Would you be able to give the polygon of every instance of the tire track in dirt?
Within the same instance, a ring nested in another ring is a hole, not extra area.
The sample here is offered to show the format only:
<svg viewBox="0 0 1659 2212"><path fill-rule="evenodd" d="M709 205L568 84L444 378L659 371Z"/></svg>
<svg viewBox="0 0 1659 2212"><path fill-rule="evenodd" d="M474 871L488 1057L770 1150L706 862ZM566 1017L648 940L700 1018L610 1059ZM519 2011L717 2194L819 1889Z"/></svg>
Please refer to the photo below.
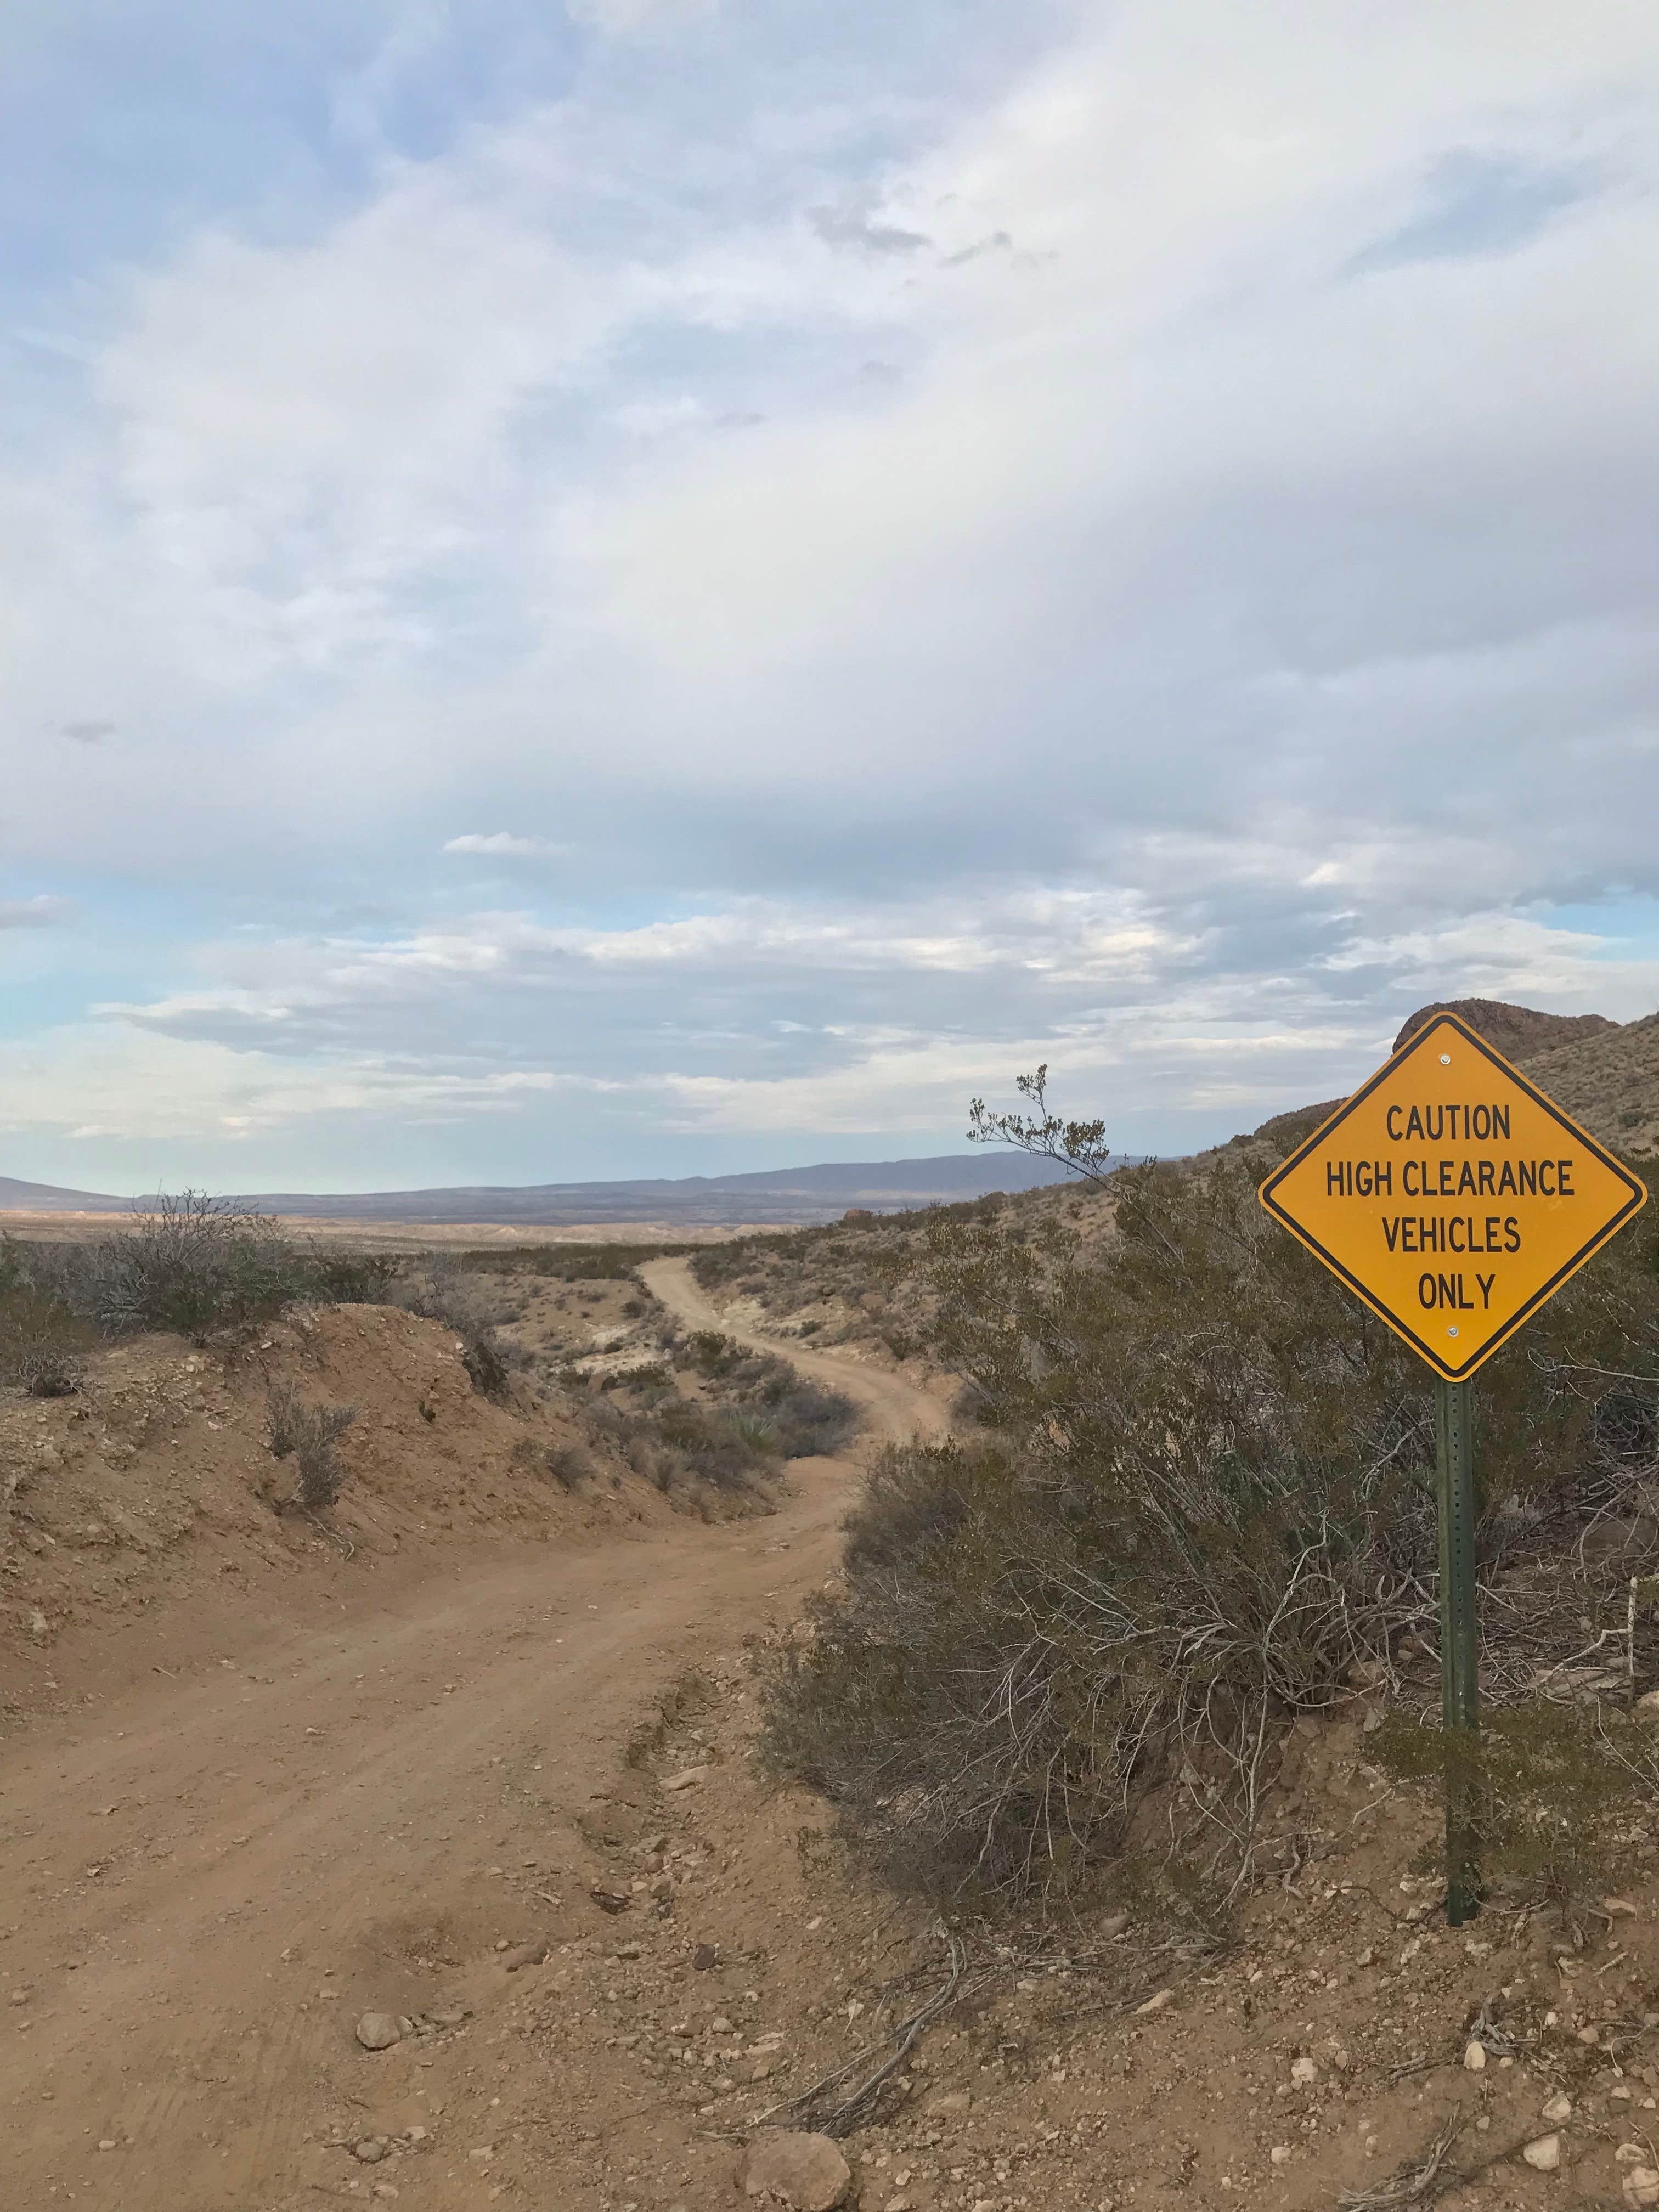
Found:
<svg viewBox="0 0 1659 2212"><path fill-rule="evenodd" d="M8 1869L0 1918L0 1986L27 1999L0 2012L0 2094L16 2203L46 2203L60 2192L126 2212L234 2212L315 2200L319 2114L349 2105L369 2127L407 2124L432 2109L414 2101L376 2110L386 2074L365 2066L350 2033L363 2009L421 2010L457 1992L486 2016L502 2000L494 1943L533 1921L567 1940L599 1923L585 1889L592 1863L579 1822L613 1785L630 1738L675 1678L755 1630L790 1618L834 1565L855 1467L821 1459L799 1462L776 1515L713 1528L678 1522L563 1550L538 1546L460 1555L450 1573L386 1597L366 1578L330 1629L250 1627L204 1676L173 1683L145 1678L41 1736L0 1750L0 1827ZM778 1353L866 1408L874 1439L943 1433L943 1407L901 1376L729 1328L679 1262L647 1268L652 1291L683 1321ZM427 2165L420 2202L434 2209L477 2202L475 2178L453 2190Z"/></svg>

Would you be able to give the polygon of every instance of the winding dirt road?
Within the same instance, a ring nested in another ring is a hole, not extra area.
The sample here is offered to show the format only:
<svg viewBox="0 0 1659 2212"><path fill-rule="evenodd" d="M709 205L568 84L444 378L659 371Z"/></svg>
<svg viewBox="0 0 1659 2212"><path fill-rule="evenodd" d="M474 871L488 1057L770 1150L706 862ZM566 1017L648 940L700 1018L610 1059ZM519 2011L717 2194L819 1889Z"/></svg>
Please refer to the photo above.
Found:
<svg viewBox="0 0 1659 2212"><path fill-rule="evenodd" d="M337 1631L297 1630L279 1640L251 1622L245 1646L182 1658L179 1680L147 1679L112 1691L53 1735L13 1743L0 1756L0 2094L8 2208L68 2203L142 2212L271 2212L332 2194L399 2194L367 2167L348 2182L319 2158L318 2114L344 2102L369 2126L410 2125L442 2109L434 2084L482 2105L489 2007L502 2003L495 1932L527 1911L557 1941L592 1931L598 1916L584 1887L594 1863L582 1819L614 1789L630 1735L681 1672L794 1610L831 1567L854 1468L822 1460L797 1465L790 1494L775 1516L710 1528L687 1522L554 1556L494 1556L387 1598L367 1584L341 1607ZM429 2009L438 1986L477 2014L463 2052L407 2075L396 2111L378 2108L350 2029L362 2011ZM938 1402L890 1373L769 1342L866 1407L877 1437L943 1431ZM490 2195L478 2168L426 2160L412 2200L422 2208L477 2205ZM725 1326L679 1261L646 1270L653 1294L693 1328Z"/></svg>

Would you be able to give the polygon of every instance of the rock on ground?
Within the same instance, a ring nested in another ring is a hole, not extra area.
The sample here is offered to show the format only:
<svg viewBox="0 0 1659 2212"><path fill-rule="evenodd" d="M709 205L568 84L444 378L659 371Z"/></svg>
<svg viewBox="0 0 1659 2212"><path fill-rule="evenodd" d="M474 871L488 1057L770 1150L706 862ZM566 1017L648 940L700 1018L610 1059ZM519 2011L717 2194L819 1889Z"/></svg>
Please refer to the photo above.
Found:
<svg viewBox="0 0 1659 2212"><path fill-rule="evenodd" d="M818 2133L781 2132L763 2137L749 2148L739 2169L738 2182L746 2197L765 2200L789 2208L789 2212L831 2212L844 2202L852 2184L851 2170L833 2139Z"/></svg>

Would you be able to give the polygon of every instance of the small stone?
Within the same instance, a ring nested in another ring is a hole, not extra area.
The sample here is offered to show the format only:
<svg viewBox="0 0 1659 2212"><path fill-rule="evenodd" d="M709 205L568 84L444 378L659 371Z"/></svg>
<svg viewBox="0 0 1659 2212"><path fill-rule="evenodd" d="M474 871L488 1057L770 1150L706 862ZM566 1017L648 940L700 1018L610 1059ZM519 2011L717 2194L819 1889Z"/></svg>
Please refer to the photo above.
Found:
<svg viewBox="0 0 1659 2212"><path fill-rule="evenodd" d="M1628 1899L1609 1895L1602 1899L1602 1909L1612 1917L1638 1917L1638 1907Z"/></svg>
<svg viewBox="0 0 1659 2212"><path fill-rule="evenodd" d="M1633 2209L1633 2212L1646 2212L1646 2209L1659 2205L1659 2170L1645 2165L1636 2165L1627 2169L1622 2178L1622 2192L1626 2203Z"/></svg>
<svg viewBox="0 0 1659 2212"><path fill-rule="evenodd" d="M1471 2039L1465 2046L1462 2062L1465 2070L1474 2073L1484 2070L1487 2063L1487 2053L1484 2045L1478 2039Z"/></svg>
<svg viewBox="0 0 1659 2212"><path fill-rule="evenodd" d="M1571 2098L1562 2092L1558 2092L1542 2106L1541 2116L1546 2121L1554 2125L1559 2125L1567 2121L1572 2115L1573 2106Z"/></svg>
<svg viewBox="0 0 1659 2212"><path fill-rule="evenodd" d="M378 2163L386 2157L387 2146L384 2139L377 2137L368 2137L358 2141L353 2147L353 2154L359 2161L368 2164Z"/></svg>
<svg viewBox="0 0 1659 2212"><path fill-rule="evenodd" d="M692 1964L694 1971L707 1972L714 1969L718 1960L718 1951L715 1946L705 1943L697 1945L693 1954Z"/></svg>
<svg viewBox="0 0 1659 2212"><path fill-rule="evenodd" d="M357 2041L365 2050L380 2051L391 2047L401 2039L403 2033L398 2018L386 2012L370 2011L364 2014L358 2021L355 2031Z"/></svg>
<svg viewBox="0 0 1659 2212"><path fill-rule="evenodd" d="M1304 2087L1312 2085L1317 2078L1318 2070L1316 2063L1311 2056L1304 2055L1294 2060L1291 2070L1291 2077L1293 2084Z"/></svg>
<svg viewBox="0 0 1659 2212"><path fill-rule="evenodd" d="M1560 2163L1560 2136L1553 2132L1528 2142L1522 2148L1522 2155L1525 2162L1534 2170L1546 2172L1556 2171Z"/></svg>
<svg viewBox="0 0 1659 2212"><path fill-rule="evenodd" d="M661 1785L665 1791L673 1792L683 1791L697 1786L710 1770L706 1763L684 1771L665 1779Z"/></svg>
<svg viewBox="0 0 1659 2212"><path fill-rule="evenodd" d="M486 2145L473 2148L467 2154L470 2162L480 2167L489 2166L493 2161L495 2152L493 2145Z"/></svg>
<svg viewBox="0 0 1659 2212"><path fill-rule="evenodd" d="M1281 2166L1286 2165L1291 2161L1292 2155L1291 2146L1280 2144L1273 2147L1269 2153L1271 2163L1275 2166Z"/></svg>
<svg viewBox="0 0 1659 2212"><path fill-rule="evenodd" d="M507 1972L516 1972L526 1966L544 1963L550 1948L548 1942L544 1940L525 1943L507 1950L500 1960Z"/></svg>
<svg viewBox="0 0 1659 2212"><path fill-rule="evenodd" d="M106 2137L99 2140L97 2148L100 2152L112 2152L117 2148L116 2139Z"/></svg>
<svg viewBox="0 0 1659 2212"><path fill-rule="evenodd" d="M1645 2162L1649 2154L1644 2145L1633 2142L1626 2142L1619 2145L1615 2151L1615 2162L1621 2166L1638 2165Z"/></svg>
<svg viewBox="0 0 1659 2212"><path fill-rule="evenodd" d="M1634 1710L1651 1716L1659 1715L1659 1689L1645 1693L1636 1700Z"/></svg>
<svg viewBox="0 0 1659 2212"><path fill-rule="evenodd" d="M1135 2008L1135 2016L1146 2016L1159 2013L1174 2002L1175 1993L1172 1988L1165 1988L1158 1991Z"/></svg>
<svg viewBox="0 0 1659 2212"><path fill-rule="evenodd" d="M745 2196L787 2207L789 2212L832 2212L843 2203L852 2185L852 2172L834 2140L822 2134L791 2131L767 2135L750 2146L739 2167L737 2182Z"/></svg>

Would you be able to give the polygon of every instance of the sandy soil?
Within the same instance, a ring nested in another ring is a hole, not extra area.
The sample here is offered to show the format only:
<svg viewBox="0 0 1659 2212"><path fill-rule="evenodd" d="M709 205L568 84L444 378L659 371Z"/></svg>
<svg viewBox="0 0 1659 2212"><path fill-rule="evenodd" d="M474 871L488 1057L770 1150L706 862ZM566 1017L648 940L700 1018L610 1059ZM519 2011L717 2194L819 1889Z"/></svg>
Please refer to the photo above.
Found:
<svg viewBox="0 0 1659 2212"><path fill-rule="evenodd" d="M931 1913L870 1888L830 1838L829 1809L802 1790L768 1790L754 1773L755 1671L834 1569L853 1465L799 1462L778 1513L712 1528L672 1516L585 1518L555 1498L535 1522L497 1409L466 1408L459 1380L428 1373L440 1345L371 1313L325 1321L312 1354L319 1382L369 1381L370 1355L439 1413L365 1439L356 1476L380 1549L257 1558L240 1524L240 1588L111 1583L108 1616L73 1607L35 1656L56 1703L22 1703L0 1758L0 2205L150 2212L297 2212L326 2197L436 2212L737 2212L739 2148L838 2068L856 2085L893 2056L895 2027L945 1985L945 1930ZM1623 2179L1659 2163L1659 1887L1648 1826L1633 1827L1618 1898L1576 1918L1495 1908L1458 1931L1438 1911L1434 1811L1368 1762L1376 1696L1358 1687L1335 1721L1285 1727L1262 1838L1261 1886L1224 1942L1182 1944L1154 1911L957 1929L969 1962L960 1988L845 2142L861 2212L1316 2212L1423 2163L1448 2128L1455 2136L1439 2179L1375 2204L1531 2212L1640 2203ZM939 1400L872 1362L789 1346L789 1355L869 1407L872 1438L941 1429ZM396 1469L427 1518L448 1448L495 1455L488 1507L419 1544L420 1519L389 1526ZM228 1437L236 1419L198 1368L176 1376L143 1452L191 1450L187 1398ZM726 1327L678 1262L659 1262L650 1288L686 1325ZM371 2052L354 2035L368 2011L393 2014L398 2039ZM9 1691L27 1648L3 1647Z"/></svg>
<svg viewBox="0 0 1659 2212"><path fill-rule="evenodd" d="M526 1932L578 1945L609 1923L589 1892L610 1863L593 1810L640 1794L627 1754L678 1679L793 1611L833 1565L850 1467L798 1462L788 1500L774 1517L709 1528L678 1521L482 1558L461 1546L449 1571L332 1576L331 1607L283 1627L265 1606L149 1616L100 1637L94 1621L53 1648L52 1684L74 1708L6 1748L0 1771L5 1893L0 1905L0 2107L7 2112L9 2203L228 2209L309 2203L315 2188L415 2194L326 2144L330 2112L361 2127L438 2125L434 2108L465 2095L498 2012L520 1986L503 1976L494 1946ZM890 1434L939 1426L939 1407L888 1376L820 1361ZM419 2203L470 2206L501 2191L477 2138L456 2156L420 2160ZM393 2054L365 2054L352 2026L368 2008L441 2021ZM707 1318L680 1262L653 1267L653 1292L696 1326Z"/></svg>

